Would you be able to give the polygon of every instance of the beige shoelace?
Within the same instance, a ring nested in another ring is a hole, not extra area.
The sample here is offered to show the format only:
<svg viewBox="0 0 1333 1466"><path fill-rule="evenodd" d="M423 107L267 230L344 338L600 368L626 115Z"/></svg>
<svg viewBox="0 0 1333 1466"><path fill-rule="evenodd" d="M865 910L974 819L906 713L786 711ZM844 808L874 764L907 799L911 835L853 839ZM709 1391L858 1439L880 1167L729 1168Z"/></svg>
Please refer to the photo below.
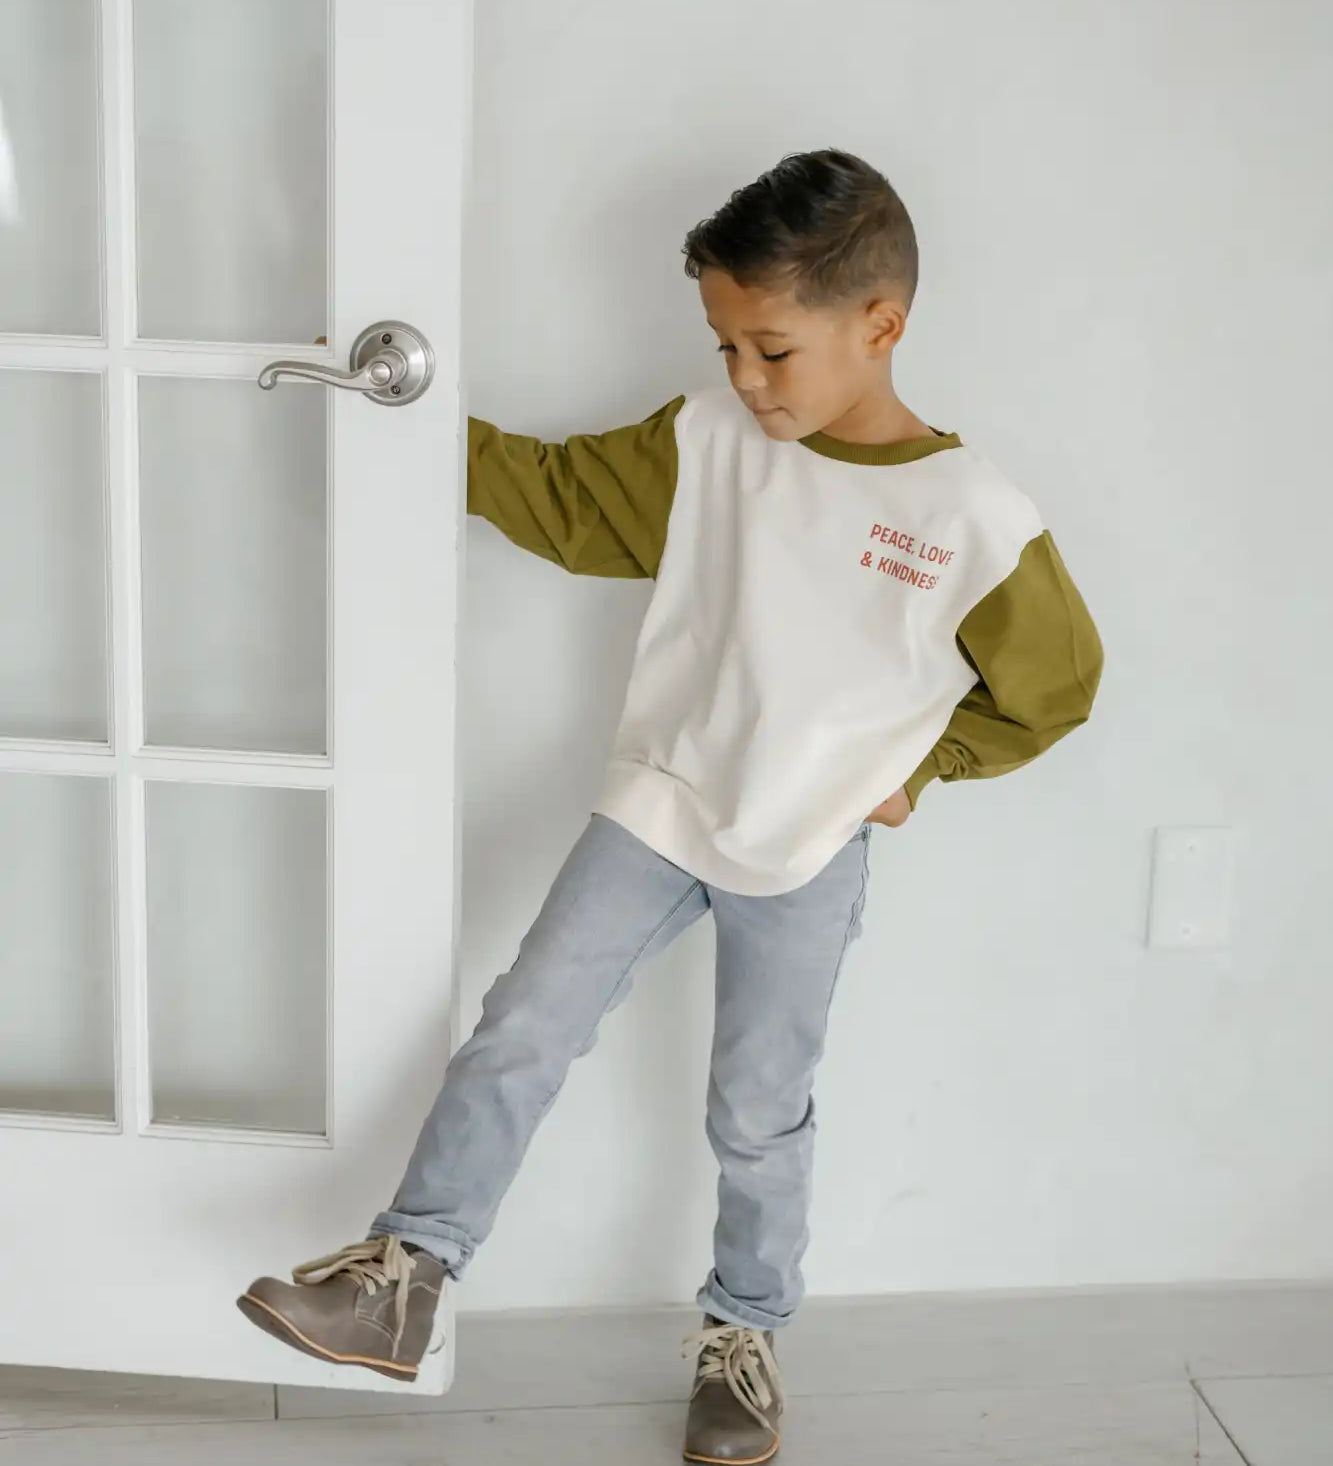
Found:
<svg viewBox="0 0 1333 1466"><path fill-rule="evenodd" d="M382 1287L395 1286L394 1308L396 1328L393 1347L396 1355L405 1329L411 1279L414 1263L396 1236L372 1238L346 1246L331 1255L295 1267L292 1274L294 1283L306 1285L319 1284L340 1273L346 1273L369 1295Z"/></svg>
<svg viewBox="0 0 1333 1466"><path fill-rule="evenodd" d="M735 1397L759 1424L771 1429L772 1423L763 1412L776 1400L780 1409L785 1406L785 1395L775 1357L761 1331L736 1325L704 1328L686 1337L682 1345L682 1357L700 1355L699 1372L694 1393L706 1382L723 1379Z"/></svg>

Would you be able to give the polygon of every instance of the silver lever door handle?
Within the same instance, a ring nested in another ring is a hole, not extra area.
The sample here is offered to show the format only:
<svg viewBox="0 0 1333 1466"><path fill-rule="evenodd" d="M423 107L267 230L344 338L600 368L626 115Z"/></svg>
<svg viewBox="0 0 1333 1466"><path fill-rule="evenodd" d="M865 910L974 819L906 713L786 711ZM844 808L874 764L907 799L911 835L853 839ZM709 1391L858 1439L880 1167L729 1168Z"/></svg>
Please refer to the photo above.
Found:
<svg viewBox="0 0 1333 1466"><path fill-rule="evenodd" d="M432 347L420 332L400 321L382 321L367 328L355 339L349 356L349 373L315 363L285 359L268 363L258 375L258 386L271 391L282 378L307 380L339 388L361 391L371 400L382 405L404 405L418 399L427 389L434 375L435 361Z"/></svg>
<svg viewBox="0 0 1333 1466"><path fill-rule="evenodd" d="M400 383L405 372L405 363L397 353L384 353L376 356L357 373L345 373L328 367L296 360L280 360L270 363L263 368L258 378L258 385L264 390L272 390L282 378L307 380L339 388L367 391L380 390Z"/></svg>

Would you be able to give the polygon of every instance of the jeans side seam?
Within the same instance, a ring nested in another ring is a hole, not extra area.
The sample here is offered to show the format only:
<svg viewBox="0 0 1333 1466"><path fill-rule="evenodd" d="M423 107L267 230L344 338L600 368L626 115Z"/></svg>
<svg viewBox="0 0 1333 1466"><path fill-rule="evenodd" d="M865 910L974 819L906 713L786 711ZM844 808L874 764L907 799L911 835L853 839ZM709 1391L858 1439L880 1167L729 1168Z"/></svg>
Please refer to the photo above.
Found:
<svg viewBox="0 0 1333 1466"><path fill-rule="evenodd" d="M826 1003L824 1018L824 1026L826 1031L832 1002L840 974L849 949L859 913L863 908L868 888L868 863L869 849L868 840L863 840L862 875L860 889L852 907L847 929L835 968Z"/></svg>

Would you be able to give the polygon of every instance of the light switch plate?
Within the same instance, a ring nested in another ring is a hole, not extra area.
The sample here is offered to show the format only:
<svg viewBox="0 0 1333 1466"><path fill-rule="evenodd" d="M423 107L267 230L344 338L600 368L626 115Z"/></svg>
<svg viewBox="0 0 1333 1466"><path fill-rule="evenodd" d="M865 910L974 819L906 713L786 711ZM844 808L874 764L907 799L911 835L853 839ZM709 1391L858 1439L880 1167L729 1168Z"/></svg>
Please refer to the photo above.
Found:
<svg viewBox="0 0 1333 1466"><path fill-rule="evenodd" d="M1152 885L1147 942L1153 948L1178 949L1214 949L1227 945L1230 935L1235 859L1235 830L1230 827L1160 828L1155 831Z"/></svg>

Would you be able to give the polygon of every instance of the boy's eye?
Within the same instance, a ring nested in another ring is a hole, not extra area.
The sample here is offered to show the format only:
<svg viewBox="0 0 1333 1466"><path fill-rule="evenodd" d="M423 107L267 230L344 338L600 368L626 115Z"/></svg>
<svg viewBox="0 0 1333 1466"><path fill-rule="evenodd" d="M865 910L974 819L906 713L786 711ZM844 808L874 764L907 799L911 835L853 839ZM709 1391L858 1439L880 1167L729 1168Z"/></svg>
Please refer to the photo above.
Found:
<svg viewBox="0 0 1333 1466"><path fill-rule="evenodd" d="M784 351L776 354L761 353L764 360L771 362L777 362L785 359L790 355L790 351ZM735 347L725 343L719 345L716 349L720 352L735 351Z"/></svg>

